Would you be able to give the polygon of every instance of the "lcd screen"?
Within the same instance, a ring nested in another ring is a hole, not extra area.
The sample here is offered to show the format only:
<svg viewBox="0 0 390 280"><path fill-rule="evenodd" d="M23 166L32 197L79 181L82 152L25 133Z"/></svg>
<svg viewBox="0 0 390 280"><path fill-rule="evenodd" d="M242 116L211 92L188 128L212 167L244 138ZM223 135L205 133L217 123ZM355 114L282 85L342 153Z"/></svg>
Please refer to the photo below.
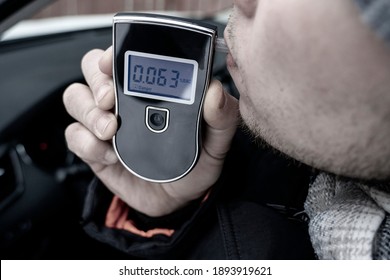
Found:
<svg viewBox="0 0 390 280"><path fill-rule="evenodd" d="M125 94L134 96L187 104L193 104L195 96L198 67L198 63L194 60L145 53L132 51L125 52L125 72L124 82Z"/></svg>

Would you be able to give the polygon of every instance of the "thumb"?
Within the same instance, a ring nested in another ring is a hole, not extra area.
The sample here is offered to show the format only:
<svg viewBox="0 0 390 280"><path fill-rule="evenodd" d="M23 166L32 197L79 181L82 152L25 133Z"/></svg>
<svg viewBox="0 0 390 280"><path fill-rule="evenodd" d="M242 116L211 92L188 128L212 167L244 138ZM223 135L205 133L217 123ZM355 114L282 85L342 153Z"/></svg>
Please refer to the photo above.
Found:
<svg viewBox="0 0 390 280"><path fill-rule="evenodd" d="M233 97L224 91L222 85L219 81L213 81L206 94L203 109L204 125L202 133L203 139L202 151L198 162L194 169L190 174L179 181L169 185L165 190L171 194L169 196L178 198L182 201L189 201L200 197L208 189L214 184L219 177L222 169L227 152L229 151L232 139L235 133L238 122L238 101ZM180 187L176 186L180 183Z"/></svg>
<svg viewBox="0 0 390 280"><path fill-rule="evenodd" d="M206 95L203 116L204 114L205 125L203 147L206 152L212 157L216 159L223 159L230 148L230 144L236 130L239 117L238 100L226 92L225 92L221 83L217 80L212 82Z"/></svg>

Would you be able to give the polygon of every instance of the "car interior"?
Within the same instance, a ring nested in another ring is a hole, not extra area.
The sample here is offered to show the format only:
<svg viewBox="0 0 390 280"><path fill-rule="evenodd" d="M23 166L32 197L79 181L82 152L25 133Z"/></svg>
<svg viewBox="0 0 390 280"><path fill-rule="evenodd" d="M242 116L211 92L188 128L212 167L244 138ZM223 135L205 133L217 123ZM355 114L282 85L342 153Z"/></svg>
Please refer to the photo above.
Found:
<svg viewBox="0 0 390 280"><path fill-rule="evenodd" d="M75 258L79 259L112 258L122 258L121 254L106 246L89 238L82 230L79 223L83 194L93 175L88 166L68 150L64 136L65 127L73 121L65 111L62 101L62 95L65 88L73 82L84 82L80 67L81 58L88 51L95 48L107 49L111 44L112 38L111 26L101 27L0 41L0 201L0 255L2 259L50 259ZM230 92L237 93L226 69L224 55L216 54L214 62L213 78L218 78ZM225 25L210 18L206 18L208 22L218 26L221 35ZM5 1L1 1L1 10L7 8ZM18 20L23 16L21 12L13 21ZM16 8L12 5L10 13L15 13ZM9 19L2 22L9 27Z"/></svg>

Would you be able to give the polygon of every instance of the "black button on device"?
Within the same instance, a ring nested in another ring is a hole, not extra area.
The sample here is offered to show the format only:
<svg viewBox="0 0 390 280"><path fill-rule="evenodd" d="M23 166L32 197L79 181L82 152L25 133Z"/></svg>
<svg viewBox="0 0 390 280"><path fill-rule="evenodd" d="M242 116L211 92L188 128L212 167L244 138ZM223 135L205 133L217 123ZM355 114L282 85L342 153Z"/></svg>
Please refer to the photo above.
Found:
<svg viewBox="0 0 390 280"><path fill-rule="evenodd" d="M168 128L169 120L169 110L167 109L148 106L146 109L146 113L145 122L149 130L156 133L160 133L164 132Z"/></svg>

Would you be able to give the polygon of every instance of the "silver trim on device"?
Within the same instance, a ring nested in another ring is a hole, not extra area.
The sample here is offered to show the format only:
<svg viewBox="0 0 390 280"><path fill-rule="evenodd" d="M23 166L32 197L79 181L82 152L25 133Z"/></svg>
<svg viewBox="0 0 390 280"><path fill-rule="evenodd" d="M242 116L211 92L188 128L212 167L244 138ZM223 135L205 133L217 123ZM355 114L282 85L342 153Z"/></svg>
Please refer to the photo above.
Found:
<svg viewBox="0 0 390 280"><path fill-rule="evenodd" d="M206 91L209 87L211 75L210 76L211 70L209 69L212 65L216 43L217 36L217 32L213 29L198 25L199 24L189 22L184 20L161 17L155 14L151 14L147 16L142 14L138 15L134 14L130 15L122 14L114 15L113 22L113 29L116 23L136 23L166 26L170 26L204 34L212 38L212 45L209 52L209 57L206 81L204 91ZM126 169L136 176L146 181L157 183L169 183L180 179L186 176L193 168L196 164L199 157L199 138L196 139L196 154L191 165L184 173L177 177L164 180L157 180L145 177L139 174L127 166L127 165L122 159L117 150L115 143L115 134L113 140L113 146L120 162ZM118 94L115 86L115 114L118 118ZM199 134L200 126L202 115L202 110L199 109L197 129L196 127L197 134ZM204 92L200 104L200 108L203 108L205 93ZM115 42L115 32L113 32L113 47ZM113 75L114 83L116 85L115 74ZM115 51L115 46L112 50ZM116 69L113 69L114 74ZM114 68L114 63L113 61L113 68Z"/></svg>

